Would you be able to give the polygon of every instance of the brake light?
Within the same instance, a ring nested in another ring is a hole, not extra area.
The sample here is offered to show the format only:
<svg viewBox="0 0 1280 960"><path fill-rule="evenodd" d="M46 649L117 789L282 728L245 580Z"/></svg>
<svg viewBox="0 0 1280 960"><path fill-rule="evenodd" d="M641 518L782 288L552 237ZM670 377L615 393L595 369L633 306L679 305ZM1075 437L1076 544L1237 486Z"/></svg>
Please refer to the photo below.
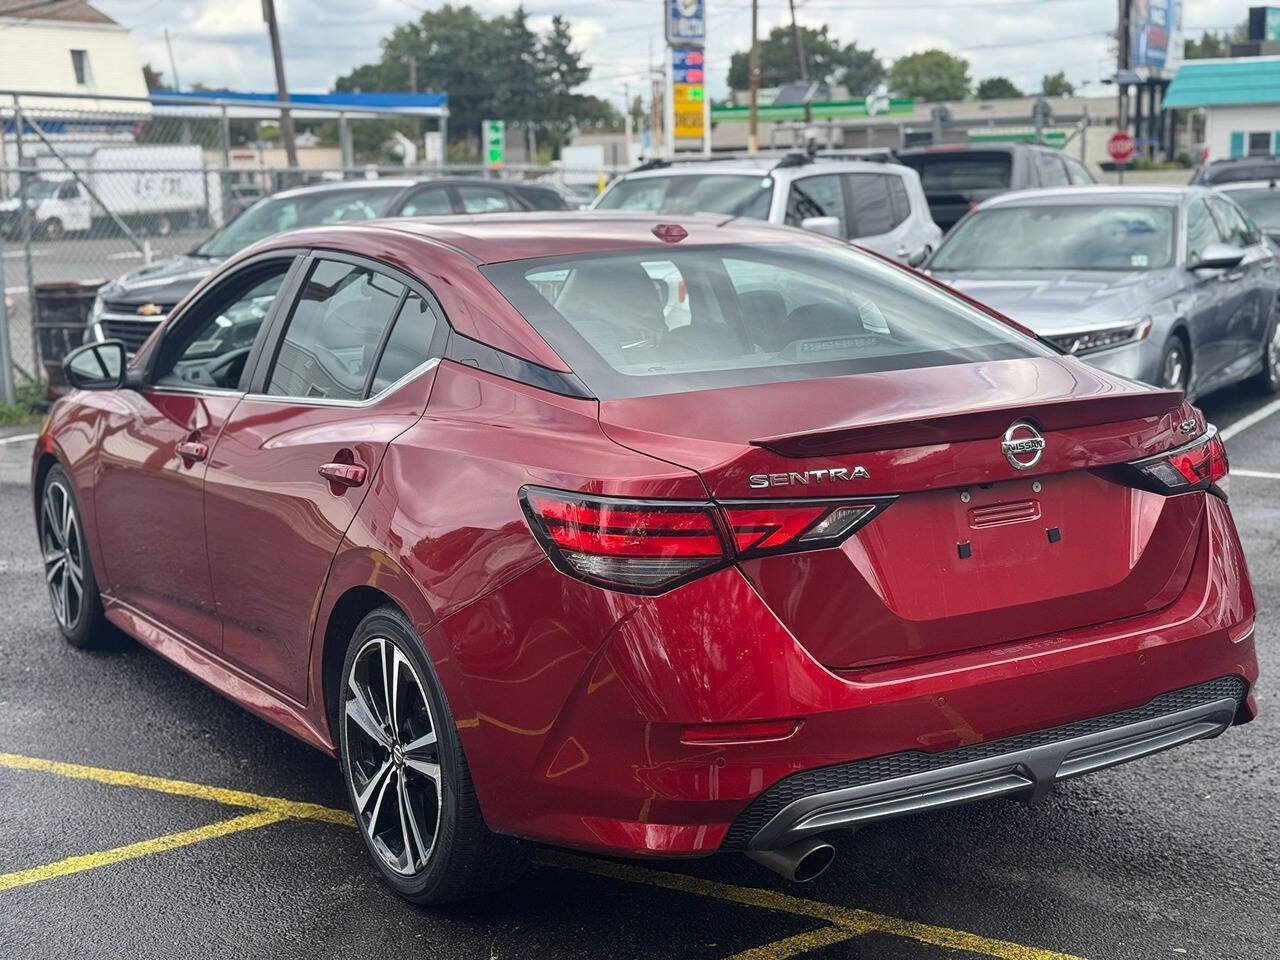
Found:
<svg viewBox="0 0 1280 960"><path fill-rule="evenodd" d="M1215 427L1210 426L1207 432L1184 446L1131 464L1161 492L1173 494L1207 489L1217 484L1228 475L1229 467L1226 451Z"/></svg>
<svg viewBox="0 0 1280 960"><path fill-rule="evenodd" d="M893 498L873 498L865 500L749 501L732 502L639 500L595 496L528 486L521 489L521 503L533 533L558 569L576 578L613 589L643 593L658 593L738 560L773 553L837 546L891 503Z"/></svg>

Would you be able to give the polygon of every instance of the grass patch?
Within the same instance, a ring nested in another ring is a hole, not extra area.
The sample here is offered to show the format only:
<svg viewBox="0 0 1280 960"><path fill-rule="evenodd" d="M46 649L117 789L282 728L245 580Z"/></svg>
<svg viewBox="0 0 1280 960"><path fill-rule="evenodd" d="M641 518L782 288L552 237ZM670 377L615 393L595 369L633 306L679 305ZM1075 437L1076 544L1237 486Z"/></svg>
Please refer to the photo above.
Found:
<svg viewBox="0 0 1280 960"><path fill-rule="evenodd" d="M42 382L19 384L16 389L16 398L14 403L10 404L0 402L0 427L30 425L39 423L47 406L46 385Z"/></svg>

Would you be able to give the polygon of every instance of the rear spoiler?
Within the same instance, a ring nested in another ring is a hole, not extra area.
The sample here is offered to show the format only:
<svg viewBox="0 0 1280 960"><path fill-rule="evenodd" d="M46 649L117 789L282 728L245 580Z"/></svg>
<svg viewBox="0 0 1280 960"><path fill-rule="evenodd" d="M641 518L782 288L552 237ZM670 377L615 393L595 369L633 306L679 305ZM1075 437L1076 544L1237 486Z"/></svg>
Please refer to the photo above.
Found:
<svg viewBox="0 0 1280 960"><path fill-rule="evenodd" d="M1129 393L1088 397L1058 399L910 419L844 425L802 434L771 436L750 441L751 445L766 449L785 457L794 458L850 454L999 438L1015 421L1026 420L1046 432L1162 416L1176 409L1183 401L1182 391L1162 389L1137 389Z"/></svg>

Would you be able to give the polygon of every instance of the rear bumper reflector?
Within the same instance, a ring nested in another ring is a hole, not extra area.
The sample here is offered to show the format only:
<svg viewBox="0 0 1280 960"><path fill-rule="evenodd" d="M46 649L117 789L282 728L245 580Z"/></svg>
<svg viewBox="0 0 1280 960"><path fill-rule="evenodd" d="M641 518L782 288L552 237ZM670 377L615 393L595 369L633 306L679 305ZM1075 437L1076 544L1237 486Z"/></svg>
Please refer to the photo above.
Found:
<svg viewBox="0 0 1280 960"><path fill-rule="evenodd" d="M1232 724L1249 688L1243 677L1229 676L1162 695L1142 707L1004 739L974 744L936 755L913 751L807 771L786 778L764 792L734 821L720 849L772 849L818 833L998 796L1019 795L1034 800L1046 793L1054 782L1137 759L1190 741L1215 737Z"/></svg>

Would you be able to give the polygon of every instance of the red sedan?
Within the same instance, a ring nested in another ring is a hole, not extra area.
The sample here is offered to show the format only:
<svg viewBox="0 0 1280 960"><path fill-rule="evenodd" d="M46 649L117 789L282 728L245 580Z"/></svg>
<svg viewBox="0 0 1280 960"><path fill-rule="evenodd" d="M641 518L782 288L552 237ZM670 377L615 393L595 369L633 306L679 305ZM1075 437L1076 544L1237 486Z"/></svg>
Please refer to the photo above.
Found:
<svg viewBox="0 0 1280 960"><path fill-rule="evenodd" d="M401 895L421 903L461 899L509 880L526 861L524 838L626 856L678 857L740 850L798 881L818 874L833 856L823 833L1000 794L1039 798L1057 781L1220 733L1255 716L1254 598L1224 489L1228 460L1213 427L1178 392L1142 386L1088 366L915 272L826 238L758 223L572 214L373 223L284 234L244 252L199 286L127 365L120 343L87 344L66 361L76 392L57 403L37 445L33 474L37 520L57 622L69 642L89 647L110 622L255 713L340 758L351 801L376 868Z"/></svg>

